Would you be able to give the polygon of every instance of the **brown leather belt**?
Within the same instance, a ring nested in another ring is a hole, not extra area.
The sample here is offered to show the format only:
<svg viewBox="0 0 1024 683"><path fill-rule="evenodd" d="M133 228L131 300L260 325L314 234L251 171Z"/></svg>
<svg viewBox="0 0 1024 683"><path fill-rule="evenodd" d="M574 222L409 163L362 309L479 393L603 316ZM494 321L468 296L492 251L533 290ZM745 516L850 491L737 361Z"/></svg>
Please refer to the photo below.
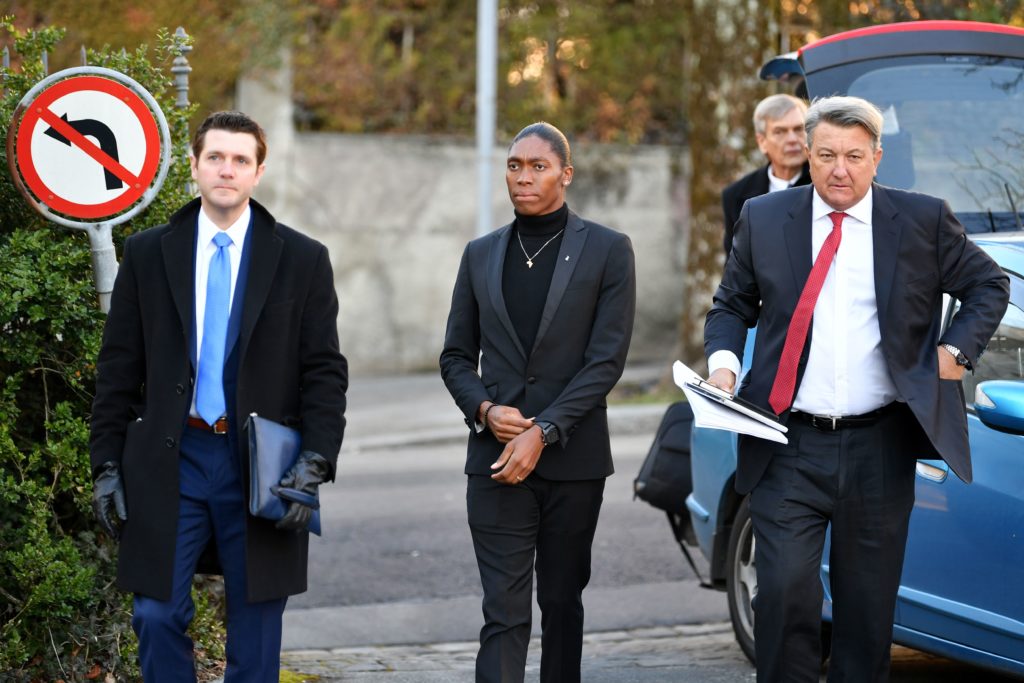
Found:
<svg viewBox="0 0 1024 683"><path fill-rule="evenodd" d="M791 413L790 418L808 424L817 429L825 431L835 431L840 429L870 426L890 412L898 403L893 402L883 407L865 414L844 416L824 416L795 411Z"/></svg>
<svg viewBox="0 0 1024 683"><path fill-rule="evenodd" d="M224 416L220 417L212 426L201 418L189 416L187 420L187 426L221 435L227 434L229 427L228 419Z"/></svg>

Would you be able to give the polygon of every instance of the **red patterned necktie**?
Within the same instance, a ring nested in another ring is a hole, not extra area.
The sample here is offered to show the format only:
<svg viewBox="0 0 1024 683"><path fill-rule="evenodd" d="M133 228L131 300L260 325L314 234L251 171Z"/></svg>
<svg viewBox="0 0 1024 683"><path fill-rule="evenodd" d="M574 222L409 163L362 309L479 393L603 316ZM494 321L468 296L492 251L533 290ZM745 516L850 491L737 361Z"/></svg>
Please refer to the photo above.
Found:
<svg viewBox="0 0 1024 683"><path fill-rule="evenodd" d="M781 353L778 370L769 397L769 403L775 414L780 414L791 406L794 394L799 360L803 350L816 302L840 243L842 235L841 228L843 219L846 214L842 212L831 212L829 216L833 224L833 229L824 242L814 263L791 319L783 349Z"/></svg>

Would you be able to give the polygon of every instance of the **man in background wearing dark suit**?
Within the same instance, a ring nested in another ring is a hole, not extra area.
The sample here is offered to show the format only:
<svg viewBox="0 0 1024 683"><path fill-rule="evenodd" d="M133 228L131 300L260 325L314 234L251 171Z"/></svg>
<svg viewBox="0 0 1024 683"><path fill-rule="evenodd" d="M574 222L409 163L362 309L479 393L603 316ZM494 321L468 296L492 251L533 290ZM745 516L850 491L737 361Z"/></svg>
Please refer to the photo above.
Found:
<svg viewBox="0 0 1024 683"><path fill-rule="evenodd" d="M120 540L117 586L134 593L133 626L139 638L139 658L144 679L151 683L195 683L193 644L186 631L194 613L190 592L194 573L224 573L227 604L226 683L277 683L283 614L287 596L306 591L309 507L291 502L284 518L276 523L247 514L249 479L246 436L241 428L251 413L295 427L302 435L302 452L280 484L313 495L320 483L332 480L343 435L347 366L338 346L336 321L338 306L327 248L278 222L250 196L263 174L266 143L261 126L240 112L217 112L198 127L192 145L192 176L201 195L174 214L168 224L139 232L126 240L99 355L90 447L94 479L94 510L109 535Z"/></svg>
<svg viewBox="0 0 1024 683"><path fill-rule="evenodd" d="M731 249L734 227L744 203L748 199L791 187L809 184L810 178L804 144L804 116L808 107L802 99L783 94L776 94L766 98L757 105L753 117L755 133L759 149L768 158L768 164L748 174L726 187L722 193L724 224L723 246L727 258Z"/></svg>
<svg viewBox="0 0 1024 683"><path fill-rule="evenodd" d="M971 482L971 465L961 375L984 349L1008 305L1009 281L998 265L970 240L944 200L873 184L881 150L882 115L873 104L850 96L815 100L806 116L808 154L813 184L748 200L739 217L733 249L706 321L705 340L711 383L733 391L748 328L757 326L753 361L738 394L776 413L789 426L787 445L740 436L735 489L749 498L755 537L758 590L754 603L756 663L759 683L817 683L820 671L820 629L823 589L818 575L827 527L831 524L830 586L834 605L829 682L881 683L888 680L893 617L914 493L915 459L942 457L962 480ZM962 303L947 329L940 329L944 292Z"/></svg>

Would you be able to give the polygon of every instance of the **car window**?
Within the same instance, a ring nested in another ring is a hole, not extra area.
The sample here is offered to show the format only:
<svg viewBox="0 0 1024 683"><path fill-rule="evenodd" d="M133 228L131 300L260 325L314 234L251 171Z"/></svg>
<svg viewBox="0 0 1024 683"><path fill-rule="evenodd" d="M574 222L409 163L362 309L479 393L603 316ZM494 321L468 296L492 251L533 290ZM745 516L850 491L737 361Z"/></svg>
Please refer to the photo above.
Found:
<svg viewBox="0 0 1024 683"><path fill-rule="evenodd" d="M847 93L868 99L883 111L882 147L885 153L878 169L878 181L885 185L924 192L946 199L969 233L1020 230L1024 208L1024 166L1021 161L1024 150L1024 119L1020 115L1024 97L1024 62L1012 59L962 56L888 58L850 67L865 71L851 81Z"/></svg>
<svg viewBox="0 0 1024 683"><path fill-rule="evenodd" d="M968 405L973 405L975 389L978 383L991 379L1010 380L1024 379L1024 311L1011 302L1000 324L981 357L974 365L975 369L973 374L969 371L964 374L963 381L965 396ZM955 308L959 308L958 301Z"/></svg>

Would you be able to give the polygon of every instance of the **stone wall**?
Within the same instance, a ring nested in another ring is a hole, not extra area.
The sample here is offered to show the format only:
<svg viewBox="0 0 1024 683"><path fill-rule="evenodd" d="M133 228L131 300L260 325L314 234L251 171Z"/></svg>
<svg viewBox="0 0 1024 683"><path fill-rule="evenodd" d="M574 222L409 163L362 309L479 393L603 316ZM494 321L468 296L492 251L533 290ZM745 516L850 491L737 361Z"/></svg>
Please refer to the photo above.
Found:
<svg viewBox="0 0 1024 683"><path fill-rule="evenodd" d="M266 126L269 140L268 170L255 195L281 220L325 243L330 250L340 304L339 331L342 348L355 372L387 373L436 368L455 276L465 243L475 236L476 176L475 146L472 141L417 137L295 132L292 128L286 71L245 82L240 86L238 106ZM638 272L638 310L630 360L668 361L676 341L683 289L682 265L688 212L681 148L641 146L579 145L574 148L575 174L568 196L569 205L580 215L627 233L633 241ZM504 148L495 148L492 182L495 228L513 218L504 182Z"/></svg>

